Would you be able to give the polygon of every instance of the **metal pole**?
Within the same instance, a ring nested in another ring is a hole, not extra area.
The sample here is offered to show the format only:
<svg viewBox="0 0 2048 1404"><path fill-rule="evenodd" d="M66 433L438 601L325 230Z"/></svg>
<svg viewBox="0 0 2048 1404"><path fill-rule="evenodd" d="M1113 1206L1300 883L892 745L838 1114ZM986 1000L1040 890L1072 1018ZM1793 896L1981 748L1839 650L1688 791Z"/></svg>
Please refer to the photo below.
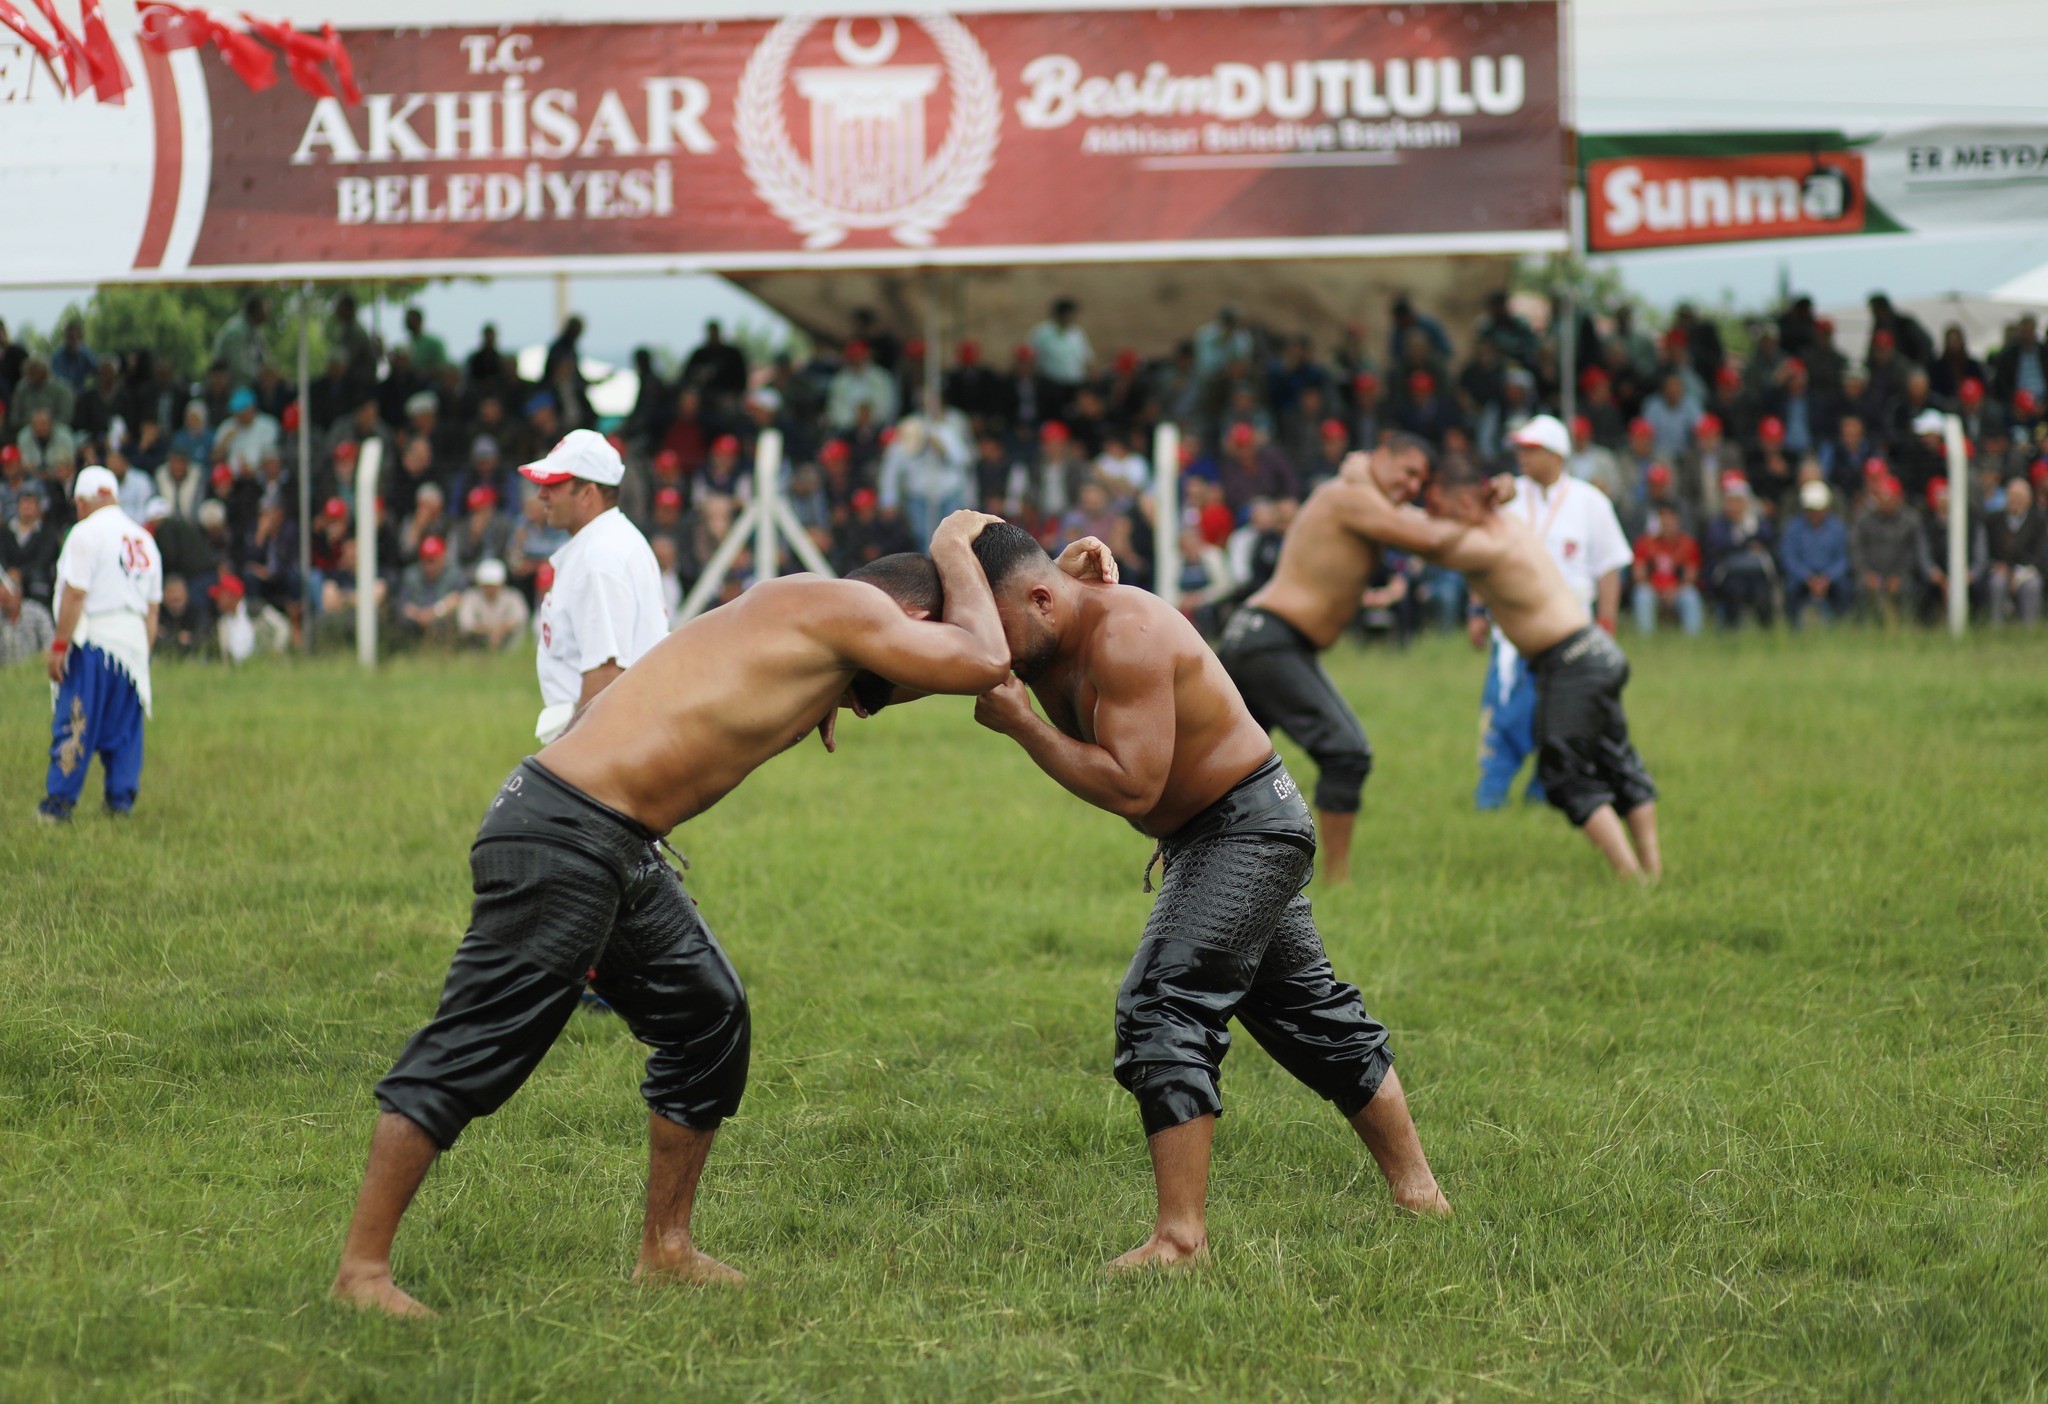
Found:
<svg viewBox="0 0 2048 1404"><path fill-rule="evenodd" d="M756 582L772 579L779 575L778 533L779 472L782 456L782 436L775 428L762 431L757 444L753 508L756 514L754 563Z"/></svg>
<svg viewBox="0 0 2048 1404"><path fill-rule="evenodd" d="M383 448L382 437L372 437L360 446L357 471L356 529L357 557L356 583L357 589L356 612L358 661L364 667L374 669L377 662L377 585L378 488Z"/></svg>
<svg viewBox="0 0 2048 1404"><path fill-rule="evenodd" d="M300 303L300 329L298 351L298 439L299 563L301 591L301 646L308 654L312 652L315 616L312 579L310 535L311 529L310 360L309 331L312 314L312 283L308 280L302 284Z"/></svg>
<svg viewBox="0 0 2048 1404"><path fill-rule="evenodd" d="M1583 199L1574 184L1566 190L1568 249L1564 265L1563 306L1564 324L1559 330L1560 415L1569 430L1576 416L1578 308L1572 274L1579 257L1582 240Z"/></svg>
<svg viewBox="0 0 2048 1404"><path fill-rule="evenodd" d="M1953 637L1962 638L1967 628L1969 598L1969 487L1966 443L1961 420L1956 414L1944 415L1943 427L1949 478L1947 521L1947 602L1949 630Z"/></svg>
<svg viewBox="0 0 2048 1404"><path fill-rule="evenodd" d="M940 368L943 362L943 321L941 304L941 275L935 270L927 269L923 279L923 298L925 317L925 353L922 369L921 399L917 411L932 429L936 429L941 385Z"/></svg>
<svg viewBox="0 0 2048 1404"><path fill-rule="evenodd" d="M1161 598L1177 606L1181 573L1180 541L1180 499L1178 483L1180 472L1180 432L1177 424L1166 422L1159 425L1155 433L1153 493L1154 497L1154 524L1155 592Z"/></svg>

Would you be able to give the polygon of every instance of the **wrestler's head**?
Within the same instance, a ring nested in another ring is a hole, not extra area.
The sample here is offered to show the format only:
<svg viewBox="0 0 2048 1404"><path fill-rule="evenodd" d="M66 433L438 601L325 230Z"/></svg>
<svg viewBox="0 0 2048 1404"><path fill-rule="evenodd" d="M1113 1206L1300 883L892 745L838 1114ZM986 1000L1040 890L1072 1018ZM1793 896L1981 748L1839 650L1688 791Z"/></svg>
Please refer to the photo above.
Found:
<svg viewBox="0 0 2048 1404"><path fill-rule="evenodd" d="M1393 431L1371 452L1357 452L1347 455L1340 466L1340 475L1353 480L1367 476L1390 501L1399 504L1416 500L1434 468L1435 451L1426 440L1405 431Z"/></svg>
<svg viewBox="0 0 2048 1404"><path fill-rule="evenodd" d="M1473 458L1460 454L1447 454L1437 465L1430 481L1426 497L1426 508L1432 516L1474 525L1491 515L1495 508L1494 485L1484 468Z"/></svg>
<svg viewBox="0 0 2048 1404"><path fill-rule="evenodd" d="M929 557L917 552L901 552L878 558L850 572L845 578L872 584L893 599L908 617L920 621L942 617L944 605L943 585L936 567ZM896 685L867 670L857 673L841 706L851 706L862 717L872 716L897 697Z"/></svg>
<svg viewBox="0 0 2048 1404"><path fill-rule="evenodd" d="M993 592L1011 654L1013 672L1028 685L1042 677L1057 653L1060 641L1056 623L1065 578L1032 534L1010 523L997 522L983 527L972 547Z"/></svg>

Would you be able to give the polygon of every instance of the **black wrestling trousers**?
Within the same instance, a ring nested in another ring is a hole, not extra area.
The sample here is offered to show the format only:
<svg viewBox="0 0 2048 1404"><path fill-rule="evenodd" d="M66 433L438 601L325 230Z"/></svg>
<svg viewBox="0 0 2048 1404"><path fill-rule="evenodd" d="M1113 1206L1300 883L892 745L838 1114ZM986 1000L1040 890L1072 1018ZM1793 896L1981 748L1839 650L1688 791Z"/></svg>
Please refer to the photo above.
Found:
<svg viewBox="0 0 2048 1404"><path fill-rule="evenodd" d="M1550 803L1562 811L1574 826L1583 826L1603 805L1612 805L1620 816L1656 799L1658 791L1630 737L1621 695L1630 677L1630 666L1620 647L1599 627L1590 624L1528 661L1537 694L1533 731L1538 750L1537 773Z"/></svg>
<svg viewBox="0 0 2048 1404"><path fill-rule="evenodd" d="M1362 789L1372 769L1373 753L1365 729L1321 664L1315 645L1290 622L1263 609L1247 606L1234 616L1217 648L1218 656L1257 723L1269 732L1277 729L1303 747L1319 770L1314 798L1316 808L1334 814L1356 813L1361 809Z"/></svg>
<svg viewBox="0 0 2048 1404"><path fill-rule="evenodd" d="M381 1108L413 1119L445 1151L472 1120L495 1112L530 1076L578 1006L586 978L650 1050L641 1094L652 1110L684 1126L709 1130L737 1111L745 1087L750 1047L749 1013L739 978L648 830L567 785L529 758L507 779L487 813L471 851L474 897L472 921L453 959L435 1017L410 1040L375 1092Z"/></svg>
<svg viewBox="0 0 2048 1404"><path fill-rule="evenodd" d="M1221 1109L1220 1071L1231 1042L1227 1023L1233 1016L1282 1067L1349 1118L1372 1100L1393 1061L1386 1029L1367 1014L1358 988L1335 978L1305 893L1315 849L1313 818L1277 755L1160 845L1165 868L1162 886L1117 1000L1115 1074L1134 1095L1148 1136Z"/></svg>

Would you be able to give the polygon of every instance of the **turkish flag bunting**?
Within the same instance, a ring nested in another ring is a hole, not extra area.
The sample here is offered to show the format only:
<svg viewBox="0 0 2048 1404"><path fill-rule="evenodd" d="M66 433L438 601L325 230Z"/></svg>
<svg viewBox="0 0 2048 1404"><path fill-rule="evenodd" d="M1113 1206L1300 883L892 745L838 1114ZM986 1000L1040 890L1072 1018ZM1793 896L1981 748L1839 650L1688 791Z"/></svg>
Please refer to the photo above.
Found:
<svg viewBox="0 0 2048 1404"><path fill-rule="evenodd" d="M68 86L73 94L81 93L94 84L92 67L84 44L81 39L66 26L56 10L53 0L34 0L37 8L54 33L64 59Z"/></svg>
<svg viewBox="0 0 2048 1404"><path fill-rule="evenodd" d="M168 53L215 44L225 62L252 90L263 91L278 82L274 57L250 35L221 23L205 10L195 7L185 7L162 0L146 0L139 10L141 42L157 52Z"/></svg>
<svg viewBox="0 0 2048 1404"><path fill-rule="evenodd" d="M103 14L101 0L81 0L85 50L91 66L96 95L99 101L121 105L131 83L114 45Z"/></svg>
<svg viewBox="0 0 2048 1404"><path fill-rule="evenodd" d="M42 57L55 82L68 93L70 89L64 74L56 65L61 52L59 46L31 25L27 18L11 0L0 0L0 24L18 35Z"/></svg>
<svg viewBox="0 0 2048 1404"><path fill-rule="evenodd" d="M322 34L331 46L331 58L340 87L342 101L351 106L360 106L363 101L363 96L355 78L352 61L344 44L332 23L323 25Z"/></svg>
<svg viewBox="0 0 2048 1404"><path fill-rule="evenodd" d="M285 53L288 69L298 86L317 97L329 98L337 96L336 88L321 70L322 65L332 62L341 84L340 96L351 105L359 105L362 99L353 77L352 66L339 37L331 25L324 26L320 34L307 33L287 24L260 20L244 11L243 17L255 34Z"/></svg>

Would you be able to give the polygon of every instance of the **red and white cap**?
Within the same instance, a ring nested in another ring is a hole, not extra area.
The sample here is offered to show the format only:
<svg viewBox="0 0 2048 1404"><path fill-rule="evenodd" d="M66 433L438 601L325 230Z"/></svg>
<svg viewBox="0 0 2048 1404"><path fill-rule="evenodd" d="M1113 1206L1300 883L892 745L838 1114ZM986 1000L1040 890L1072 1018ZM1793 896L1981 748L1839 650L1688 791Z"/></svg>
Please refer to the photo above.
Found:
<svg viewBox="0 0 2048 1404"><path fill-rule="evenodd" d="M1545 414L1532 417L1510 436L1512 443L1544 449L1556 454L1561 458L1569 457L1572 451L1571 437L1564 424L1554 416Z"/></svg>
<svg viewBox="0 0 2048 1404"><path fill-rule="evenodd" d="M542 460L524 465L518 471L536 484L555 485L575 478L610 487L618 486L624 477L624 465L619 453L605 437L591 430L577 429L564 436Z"/></svg>

